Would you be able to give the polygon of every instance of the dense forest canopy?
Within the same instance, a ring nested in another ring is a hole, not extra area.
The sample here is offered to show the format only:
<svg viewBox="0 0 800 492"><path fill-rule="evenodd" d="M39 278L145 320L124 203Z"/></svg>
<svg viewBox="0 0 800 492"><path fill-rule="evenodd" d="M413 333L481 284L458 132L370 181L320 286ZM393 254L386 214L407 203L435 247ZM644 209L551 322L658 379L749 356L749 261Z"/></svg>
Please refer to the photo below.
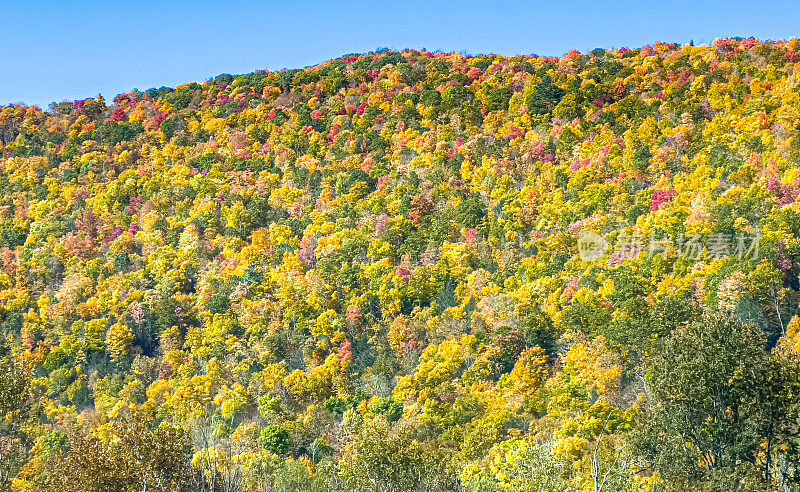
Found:
<svg viewBox="0 0 800 492"><path fill-rule="evenodd" d="M0 491L257 491L261 490L470 491L798 490L800 486L800 312L798 302L800 263L800 42L735 38L700 46L657 43L640 49L573 51L561 57L465 55L409 50L349 55L306 69L218 76L211 81L52 104L47 111L16 103L0 110Z"/></svg>

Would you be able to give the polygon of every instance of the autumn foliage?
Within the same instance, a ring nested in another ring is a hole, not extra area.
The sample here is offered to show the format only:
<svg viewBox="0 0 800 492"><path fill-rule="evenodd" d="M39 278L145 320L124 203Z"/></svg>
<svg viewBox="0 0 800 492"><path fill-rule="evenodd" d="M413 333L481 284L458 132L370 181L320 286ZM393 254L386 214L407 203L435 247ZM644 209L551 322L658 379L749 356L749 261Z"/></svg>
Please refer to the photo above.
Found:
<svg viewBox="0 0 800 492"><path fill-rule="evenodd" d="M0 108L0 452L0 490L241 490L734 490L794 490L800 482L798 305L800 241L800 103L798 42L734 38L700 46L658 43L638 49L573 51L560 58L457 54L410 50L350 55L305 69L218 76L206 82L54 104L47 110L18 104ZM579 255L579 243L587 232L603 237L608 247L590 262Z"/></svg>

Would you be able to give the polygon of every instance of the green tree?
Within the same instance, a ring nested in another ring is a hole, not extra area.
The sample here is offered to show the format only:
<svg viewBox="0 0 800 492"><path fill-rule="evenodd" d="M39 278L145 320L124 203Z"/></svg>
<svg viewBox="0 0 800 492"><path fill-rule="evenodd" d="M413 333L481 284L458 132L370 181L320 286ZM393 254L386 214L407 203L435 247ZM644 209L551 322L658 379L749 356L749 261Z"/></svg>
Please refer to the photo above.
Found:
<svg viewBox="0 0 800 492"><path fill-rule="evenodd" d="M676 489L688 487L694 490L755 490L766 486L769 478L758 472L763 461L762 444L775 440L776 426L764 426L766 414L774 414L783 385L775 384L773 368L764 335L751 325L744 325L723 314L707 312L697 321L677 329L655 349L648 361L647 388L648 404L644 406L634 442L644 457L666 480L669 487Z"/></svg>
<svg viewBox="0 0 800 492"><path fill-rule="evenodd" d="M288 432L282 425L272 425L262 429L259 438L259 444L265 449L279 455L285 454L289 447L290 441L290 437Z"/></svg>
<svg viewBox="0 0 800 492"><path fill-rule="evenodd" d="M379 417L365 423L361 431L344 450L340 464L340 474L345 490L384 492L415 490L438 491L453 490L459 487L459 480L448 469L448 452L435 443L420 443L412 437L410 428L404 426L394 431L389 425L385 418Z"/></svg>

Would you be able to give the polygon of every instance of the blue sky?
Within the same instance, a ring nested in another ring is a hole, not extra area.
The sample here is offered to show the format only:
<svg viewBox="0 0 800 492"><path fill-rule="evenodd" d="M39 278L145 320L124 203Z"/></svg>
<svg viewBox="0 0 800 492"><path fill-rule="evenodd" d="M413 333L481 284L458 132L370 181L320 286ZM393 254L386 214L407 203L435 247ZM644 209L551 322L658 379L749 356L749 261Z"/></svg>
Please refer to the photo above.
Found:
<svg viewBox="0 0 800 492"><path fill-rule="evenodd" d="M221 73L245 73L260 69L277 70L311 65L348 53L365 52L384 47L480 53L561 55L573 48L584 52L599 47L637 47L657 41L708 43L719 37L738 36L780 39L800 36L800 2L644 0L611 2L567 0L542 2L398 1L319 2L315 1L248 2L232 0L155 2L44 1L34 4L12 0L3 2L0 9L4 27L0 31L0 105L16 102L46 106L49 102L91 97L101 93L108 99L121 92L204 80Z"/></svg>

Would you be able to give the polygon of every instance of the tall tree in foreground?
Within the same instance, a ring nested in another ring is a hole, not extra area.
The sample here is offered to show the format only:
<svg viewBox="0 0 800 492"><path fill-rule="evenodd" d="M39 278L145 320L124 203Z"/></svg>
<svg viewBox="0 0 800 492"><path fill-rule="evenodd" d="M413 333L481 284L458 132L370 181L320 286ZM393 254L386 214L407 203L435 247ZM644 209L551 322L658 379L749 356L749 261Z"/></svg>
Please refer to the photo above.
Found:
<svg viewBox="0 0 800 492"><path fill-rule="evenodd" d="M788 439L796 415L794 405L787 396L794 392L795 385L782 365L786 361L767 352L765 336L750 324L744 325L723 314L705 313L701 319L674 332L657 347L649 360L648 375L648 404L644 405L635 443L655 471L662 475L669 490L769 490L788 487L787 477L778 473L775 462L790 459L782 442Z"/></svg>

